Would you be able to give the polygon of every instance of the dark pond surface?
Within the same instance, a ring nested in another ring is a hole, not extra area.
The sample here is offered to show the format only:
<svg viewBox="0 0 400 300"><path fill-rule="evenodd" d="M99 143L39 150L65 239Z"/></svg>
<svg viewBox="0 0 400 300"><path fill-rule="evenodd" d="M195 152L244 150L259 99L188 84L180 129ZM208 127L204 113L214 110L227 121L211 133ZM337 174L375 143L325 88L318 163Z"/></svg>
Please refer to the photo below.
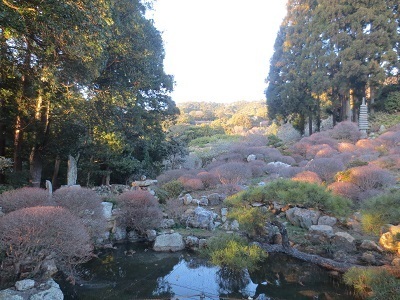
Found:
<svg viewBox="0 0 400 300"><path fill-rule="evenodd" d="M340 300L354 299L347 288L329 276L327 272L316 266L298 261L282 255L271 255L260 267L256 272L234 275L227 271L211 265L190 252L168 253L160 253L147 249L147 244L120 244L116 250L104 250L98 258L85 265L82 271L85 278L73 286L61 283L66 299L80 299L84 300L95 299L195 299L246 299L255 298L262 294L266 295L265 299L321 299Z"/></svg>

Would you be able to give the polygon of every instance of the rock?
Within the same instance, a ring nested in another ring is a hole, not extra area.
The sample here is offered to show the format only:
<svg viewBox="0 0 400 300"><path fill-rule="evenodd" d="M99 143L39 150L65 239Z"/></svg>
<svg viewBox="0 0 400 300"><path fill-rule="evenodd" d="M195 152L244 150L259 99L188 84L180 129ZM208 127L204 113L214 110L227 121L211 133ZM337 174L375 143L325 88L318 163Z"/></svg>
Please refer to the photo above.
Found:
<svg viewBox="0 0 400 300"><path fill-rule="evenodd" d="M258 300L270 300L271 298L266 296L265 294L261 294L255 299Z"/></svg>
<svg viewBox="0 0 400 300"><path fill-rule="evenodd" d="M147 240L153 242L151 241L155 241L157 234L155 230L146 230L146 234Z"/></svg>
<svg viewBox="0 0 400 300"><path fill-rule="evenodd" d="M19 291L17 285L22 283L16 283L16 289L8 289L0 291L0 299L3 300L63 300L64 296L59 286L53 279L49 279L48 281L39 285L32 280L28 280L33 282L33 287L31 282L27 285L31 288L20 290ZM25 283L21 284L25 286Z"/></svg>
<svg viewBox="0 0 400 300"><path fill-rule="evenodd" d="M386 130L386 128L383 124L381 125L380 126L378 133L384 133Z"/></svg>
<svg viewBox="0 0 400 300"><path fill-rule="evenodd" d="M363 240L360 246L360 249L367 250L369 250L379 252L383 252L383 249L373 241L369 240Z"/></svg>
<svg viewBox="0 0 400 300"><path fill-rule="evenodd" d="M275 161L277 162L270 162L266 165L269 166L270 166L278 168L285 168L290 167L290 165L279 161Z"/></svg>
<svg viewBox="0 0 400 300"><path fill-rule="evenodd" d="M376 263L376 259L374 255L372 255L374 254L370 252L366 252L362 254L361 259L363 261L367 263L372 265Z"/></svg>
<svg viewBox="0 0 400 300"><path fill-rule="evenodd" d="M213 193L213 194L208 195L208 199L210 207L211 206L216 206L221 204L224 198L224 197L217 193Z"/></svg>
<svg viewBox="0 0 400 300"><path fill-rule="evenodd" d="M182 236L178 233L173 233L171 234L163 234L156 237L155 242L153 248L154 251L170 251L174 252L182 250L185 248L185 244Z"/></svg>
<svg viewBox="0 0 400 300"><path fill-rule="evenodd" d="M2 211L2 207L0 207L0 217L4 216L6 214Z"/></svg>
<svg viewBox="0 0 400 300"><path fill-rule="evenodd" d="M397 252L400 254L400 242L397 237L397 235L400 235L400 225L395 226L393 225L389 225L388 228L388 232L384 233L380 238L379 243L385 250Z"/></svg>
<svg viewBox="0 0 400 300"><path fill-rule="evenodd" d="M26 280L21 280L16 282L15 285L16 290L19 291L24 291L33 288L35 285L35 281L31 279L24 279Z"/></svg>
<svg viewBox="0 0 400 300"><path fill-rule="evenodd" d="M141 238L136 231L132 230L127 233L127 237L129 242L136 242L141 240Z"/></svg>
<svg viewBox="0 0 400 300"><path fill-rule="evenodd" d="M123 240L127 238L127 234L126 229L122 228L118 226L115 226L113 229L113 239L117 241L119 241Z"/></svg>
<svg viewBox="0 0 400 300"><path fill-rule="evenodd" d="M354 243L354 237L353 237L349 234L345 232L336 232L333 237L332 240L332 244L334 244L338 248L344 251L350 252L355 251L356 251L356 247Z"/></svg>
<svg viewBox="0 0 400 300"><path fill-rule="evenodd" d="M190 205L193 201L193 199L191 195L190 194L186 194L183 198L183 204L186 205Z"/></svg>
<svg viewBox="0 0 400 300"><path fill-rule="evenodd" d="M221 208L221 215L222 217L227 216L228 212L228 208Z"/></svg>
<svg viewBox="0 0 400 300"><path fill-rule="evenodd" d="M199 239L197 237L193 236L187 236L185 239L185 241L186 247L193 250L199 247Z"/></svg>
<svg viewBox="0 0 400 300"><path fill-rule="evenodd" d="M247 161L248 162L255 161L256 159L256 155L252 154L250 154L249 156L248 154Z"/></svg>
<svg viewBox="0 0 400 300"><path fill-rule="evenodd" d="M209 205L209 200L206 196L202 196L199 201L198 203L200 204L198 205L207 206Z"/></svg>
<svg viewBox="0 0 400 300"><path fill-rule="evenodd" d="M321 235L325 236L330 237L334 235L333 229L331 226L325 225L311 225L309 229L310 234L314 234Z"/></svg>
<svg viewBox="0 0 400 300"><path fill-rule="evenodd" d="M164 219L161 221L160 228L165 228L163 229L170 228L171 228L175 226L175 221L172 219Z"/></svg>
<svg viewBox="0 0 400 300"><path fill-rule="evenodd" d="M337 218L328 216L321 216L318 220L317 224L320 225L326 225L331 226L333 227L337 222Z"/></svg>
<svg viewBox="0 0 400 300"><path fill-rule="evenodd" d="M109 202L102 202L101 205L102 205L102 209L103 215L107 221L110 221L112 217L112 215L113 203Z"/></svg>
<svg viewBox="0 0 400 300"><path fill-rule="evenodd" d="M288 209L286 212L286 217L291 224L297 226L308 229L313 225L317 225L320 214L320 213L321 212L312 210L295 207L294 208Z"/></svg>
<svg viewBox="0 0 400 300"><path fill-rule="evenodd" d="M58 270L58 269L54 260L55 259L46 259L43 263L42 262L41 269L43 273L43 277L46 278L50 278L59 271Z"/></svg>
<svg viewBox="0 0 400 300"><path fill-rule="evenodd" d="M212 230L214 227L214 219L217 215L213 212L201 207L197 207L197 208L193 210L193 214L188 216L187 221L187 225L196 228L203 228Z"/></svg>
<svg viewBox="0 0 400 300"><path fill-rule="evenodd" d="M231 230L236 231L240 230L239 229L239 222L237 220L233 220L231 223Z"/></svg>

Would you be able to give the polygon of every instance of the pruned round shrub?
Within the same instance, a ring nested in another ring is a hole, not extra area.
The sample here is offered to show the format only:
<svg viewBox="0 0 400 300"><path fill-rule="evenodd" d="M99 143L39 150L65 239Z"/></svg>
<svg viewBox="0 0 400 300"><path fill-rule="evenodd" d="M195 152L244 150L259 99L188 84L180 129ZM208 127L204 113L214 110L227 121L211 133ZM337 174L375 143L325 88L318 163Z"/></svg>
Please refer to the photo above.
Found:
<svg viewBox="0 0 400 300"><path fill-rule="evenodd" d="M47 259L54 259L57 268L71 275L74 266L86 262L93 257L93 249L88 231L79 218L73 215L69 210L60 207L46 206L38 206L36 207L25 208L11 212L0 218L0 250L5 253L2 266L9 271L13 268L12 273L18 275L22 272L27 273L31 276L38 274L41 268L43 262Z"/></svg>
<svg viewBox="0 0 400 300"><path fill-rule="evenodd" d="M229 206L244 205L248 202L249 203L259 202L267 204L274 202L285 204L299 205L310 208L315 208L320 209L338 216L345 216L350 213L351 201L348 199L335 195L331 192L320 185L304 182L284 179L280 179L268 183L264 186L247 189L236 195L229 197L224 201Z"/></svg>
<svg viewBox="0 0 400 300"><path fill-rule="evenodd" d="M356 185L350 182L335 182L329 185L328 184L328 189L332 191L335 195L337 195L348 198L354 201L356 201L359 199L359 195L361 191L359 187Z"/></svg>
<svg viewBox="0 0 400 300"><path fill-rule="evenodd" d="M212 171L219 179L222 184L227 185L231 184L236 185L240 184L246 179L251 178L252 174L248 164L239 162L231 162L222 165L216 168Z"/></svg>
<svg viewBox="0 0 400 300"><path fill-rule="evenodd" d="M334 158L316 158L308 163L307 167L306 165L306 170L314 172L318 174L318 175L322 180L327 182L332 181L336 173L341 171L345 169L345 167L343 163L340 159Z"/></svg>
<svg viewBox="0 0 400 300"><path fill-rule="evenodd" d="M362 166L348 169L349 173L348 180L346 180L356 185L363 191L371 189L381 189L393 185L396 181L395 177L391 173L391 172L372 165Z"/></svg>
<svg viewBox="0 0 400 300"><path fill-rule="evenodd" d="M310 171L304 171L297 174L293 177L292 176L292 180L297 181L307 182L310 183L321 184L322 182L321 178L319 177L317 173Z"/></svg>
<svg viewBox="0 0 400 300"><path fill-rule="evenodd" d="M189 178L183 182L184 190L190 192L190 191L194 191L203 190L204 189L204 185L201 179L199 178Z"/></svg>
<svg viewBox="0 0 400 300"><path fill-rule="evenodd" d="M212 188L216 187L219 182L219 181L218 177L214 174L206 171L202 171L197 174L197 177L202 181L205 188Z"/></svg>
<svg viewBox="0 0 400 300"><path fill-rule="evenodd" d="M398 154L395 155L383 156L374 161L371 162L371 164L383 169L395 170L399 170L400 168L400 155Z"/></svg>
<svg viewBox="0 0 400 300"><path fill-rule="evenodd" d="M353 152L357 150L357 148L354 144L347 142L340 142L338 145L338 151L343 153L346 152ZM361 141L360 139L359 143Z"/></svg>
<svg viewBox="0 0 400 300"><path fill-rule="evenodd" d="M176 180L180 177L185 175L186 174L190 173L188 170L184 169L175 169L171 170L168 170L161 174L156 178L158 182L158 184L162 185L166 183L171 181Z"/></svg>
<svg viewBox="0 0 400 300"><path fill-rule="evenodd" d="M252 177L260 177L264 175L265 175L266 169L267 164L263 161L259 160L249 161L248 166L249 166L251 171Z"/></svg>
<svg viewBox="0 0 400 300"><path fill-rule="evenodd" d="M120 225L129 229L134 230L141 234L145 234L146 230L151 229L158 228L163 217L161 209L155 197L150 192L141 190L134 191L130 191L120 194L117 198L117 204L120 209L120 214L117 219L119 224Z"/></svg>
<svg viewBox="0 0 400 300"><path fill-rule="evenodd" d="M168 195L168 198L175 198L179 196L182 192L184 189L183 183L177 180L172 180L162 185L162 189L166 191Z"/></svg>
<svg viewBox="0 0 400 300"><path fill-rule="evenodd" d="M104 238L104 235L106 231L106 221L103 212L101 197L94 191L88 188L76 187L64 187L55 191L52 198L55 205L63 207L71 211L75 216L79 217L88 229L93 239L95 240Z"/></svg>
<svg viewBox="0 0 400 300"><path fill-rule="evenodd" d="M385 224L391 224L396 225L400 223L400 191L397 190L375 197L365 200L361 207L362 221L363 229L368 232L379 234L382 226Z"/></svg>
<svg viewBox="0 0 400 300"><path fill-rule="evenodd" d="M378 141L380 141L384 144L388 146L396 146L400 141L400 132L398 131L388 131L379 136Z"/></svg>
<svg viewBox="0 0 400 300"><path fill-rule="evenodd" d="M38 206L48 205L50 200L49 199L49 193L45 190L40 188L25 187L14 190L6 191L0 195L0 207L2 207L2 212L7 213L23 208Z"/></svg>
<svg viewBox="0 0 400 300"><path fill-rule="evenodd" d="M360 131L356 123L349 121L345 121L338 123L330 132L331 137L338 140L344 141L348 141L354 143L358 141L360 139L361 135Z"/></svg>
<svg viewBox="0 0 400 300"><path fill-rule="evenodd" d="M330 157L338 153L337 151L330 146L326 144L320 144L316 145L313 145L308 148L306 154L306 159L312 159L316 157Z"/></svg>

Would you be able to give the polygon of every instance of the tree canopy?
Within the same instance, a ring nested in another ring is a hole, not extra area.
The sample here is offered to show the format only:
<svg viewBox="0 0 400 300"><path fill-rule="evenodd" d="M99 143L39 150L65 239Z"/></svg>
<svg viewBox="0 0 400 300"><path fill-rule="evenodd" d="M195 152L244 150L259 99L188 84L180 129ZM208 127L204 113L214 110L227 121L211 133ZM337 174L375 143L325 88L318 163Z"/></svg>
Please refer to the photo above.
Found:
<svg viewBox="0 0 400 300"><path fill-rule="evenodd" d="M165 154L165 131L162 126L163 122L174 119L178 110L168 94L173 88L173 78L163 71L164 50L161 35L152 22L144 16L151 1L129 0L106 0L15 1L1 0L0 5L0 82L0 156L13 157L15 172L23 172L29 164L31 185L38 186L43 181L43 177L56 179L60 168L64 171L68 155L80 156L80 178L86 178L84 184L100 183L110 176L120 182L135 174L139 176L145 171L151 175L155 174Z"/></svg>
<svg viewBox="0 0 400 300"><path fill-rule="evenodd" d="M387 78L399 76L399 34L400 30L399 9L397 1L377 0L370 1L324 0L289 0L287 5L288 13L281 25L275 44L275 52L271 60L266 93L269 114L270 118L297 119L303 131L305 118L309 118L310 124L314 118L318 128L321 114L326 113L333 115L335 121L350 119L354 121L357 119L357 108L364 96L374 105L376 91L383 86Z"/></svg>

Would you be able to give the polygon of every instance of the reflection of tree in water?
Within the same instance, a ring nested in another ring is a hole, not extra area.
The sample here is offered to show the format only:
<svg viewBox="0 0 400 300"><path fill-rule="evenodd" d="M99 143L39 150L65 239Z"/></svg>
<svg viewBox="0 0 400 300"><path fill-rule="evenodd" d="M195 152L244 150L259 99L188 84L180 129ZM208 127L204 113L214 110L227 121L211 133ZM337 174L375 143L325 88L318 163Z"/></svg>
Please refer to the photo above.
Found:
<svg viewBox="0 0 400 300"><path fill-rule="evenodd" d="M226 267L222 267L221 269L217 271L216 275L216 279L219 286L219 294L228 294L237 291L243 290L249 284L251 280L247 269L239 271L235 271Z"/></svg>
<svg viewBox="0 0 400 300"><path fill-rule="evenodd" d="M167 298L172 297L176 294L173 291L171 284L171 283L168 282L165 277L161 277L157 279L157 288L152 292L153 296L156 296L162 298Z"/></svg>

